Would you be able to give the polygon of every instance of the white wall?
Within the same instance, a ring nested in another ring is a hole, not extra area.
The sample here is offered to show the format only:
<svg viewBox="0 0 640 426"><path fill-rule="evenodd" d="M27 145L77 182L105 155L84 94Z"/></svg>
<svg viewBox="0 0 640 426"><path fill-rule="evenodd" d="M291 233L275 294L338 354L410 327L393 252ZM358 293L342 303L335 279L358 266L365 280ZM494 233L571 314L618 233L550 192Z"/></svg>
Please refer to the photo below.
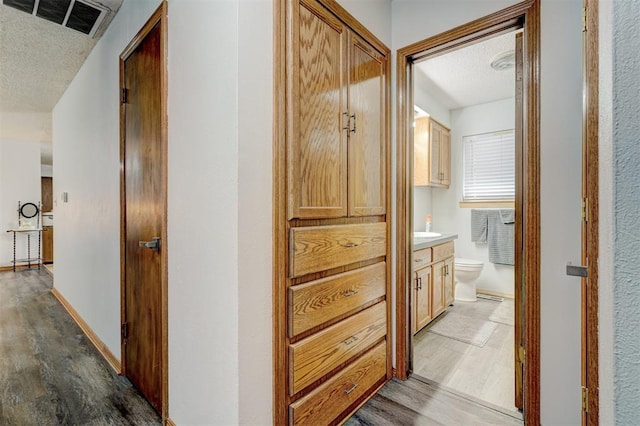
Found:
<svg viewBox="0 0 640 426"><path fill-rule="evenodd" d="M640 108L640 56L638 50L638 39L640 32L637 23L640 18L640 5L636 2L613 0L613 46L612 78L613 182L613 229L614 233L613 256L613 277L614 347L614 404L615 422L622 425L638 423L638 413L640 409L640 285L640 266L638 262L640 250L640 179L638 160L640 156L640 123L638 119Z"/></svg>
<svg viewBox="0 0 640 426"><path fill-rule="evenodd" d="M170 416L178 425L215 424L237 424L239 420L239 347L238 194L238 91L239 87L238 62L239 2L227 1L208 2L189 0L169 3L169 299L169 384Z"/></svg>
<svg viewBox="0 0 640 426"><path fill-rule="evenodd" d="M489 261L488 248L487 244L472 243L470 223L471 209L459 207L459 203L462 199L463 183L463 137L479 134L505 130L515 128L515 99L511 98L459 109L451 111L451 183L449 189L433 188L433 219L432 230L439 232L453 232L458 234L458 238L455 242L456 257L480 260L484 262L483 270L478 280L477 285L479 290L487 290L507 295L514 295L514 266L495 264Z"/></svg>
<svg viewBox="0 0 640 426"><path fill-rule="evenodd" d="M239 377L240 425L271 424L273 402L271 397L273 369L272 354L272 241L272 176L273 78L272 65L273 57L272 37L263 36L273 32L272 1L253 0L240 2L239 57L238 113L239 131L239 192L238 225L240 230L238 243L239 323ZM256 63L265 64L256 73ZM256 100L261 104L256 107Z"/></svg>
<svg viewBox="0 0 640 426"><path fill-rule="evenodd" d="M567 261L580 263L581 203L581 174L582 64L581 0L559 1L543 0L541 10L542 55L541 65L541 276L541 421L545 424L578 424L581 417L580 364L581 355L580 338L581 322L580 279L564 275Z"/></svg>
<svg viewBox="0 0 640 426"><path fill-rule="evenodd" d="M38 142L7 139L0 139L0 266L11 266L13 258L13 234L4 231L18 227L18 203L34 202L37 206L41 199L40 162L40 150ZM27 258L27 237L22 234L17 234L16 241L16 258ZM37 240L37 234L32 234L31 257L38 257Z"/></svg>
<svg viewBox="0 0 640 426"><path fill-rule="evenodd" d="M391 48L392 31L391 22L391 0L338 0L337 2L358 20L381 41Z"/></svg>
<svg viewBox="0 0 640 426"><path fill-rule="evenodd" d="M541 417L543 424L578 424L580 420L580 331L579 282L565 276L564 266L569 259L578 262L580 257L580 161L581 117L581 0L541 0L542 49L541 68L541 192L541 225L542 251L541 268L542 292L541 401ZM392 2L392 37L394 50L516 3L516 1L475 1L465 0L453 1L437 0L431 1L401 0Z"/></svg>
<svg viewBox="0 0 640 426"><path fill-rule="evenodd" d="M0 111L0 139L7 139L34 142L40 142L51 143L51 138L52 114L49 112L34 112Z"/></svg>
<svg viewBox="0 0 640 426"><path fill-rule="evenodd" d="M447 127L451 126L450 110L446 105L446 100L442 98L446 96L439 88L429 81L428 77L417 67L414 67L414 103L436 120Z"/></svg>

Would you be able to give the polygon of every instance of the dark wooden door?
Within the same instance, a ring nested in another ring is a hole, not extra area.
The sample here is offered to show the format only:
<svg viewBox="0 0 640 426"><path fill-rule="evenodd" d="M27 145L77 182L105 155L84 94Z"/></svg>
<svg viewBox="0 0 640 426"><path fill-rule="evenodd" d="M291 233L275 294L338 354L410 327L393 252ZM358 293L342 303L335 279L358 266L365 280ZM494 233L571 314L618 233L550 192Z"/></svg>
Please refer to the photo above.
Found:
<svg viewBox="0 0 640 426"><path fill-rule="evenodd" d="M162 365L162 240L158 241L158 248L144 247L145 242L149 245L156 238L161 238L164 215L164 175L162 141L162 99L161 32L159 23L145 37L134 51L124 61L123 72L124 94L124 189L125 193L124 212L124 272L125 322L123 331L125 374L146 397L158 412L162 412Z"/></svg>
<svg viewBox="0 0 640 426"><path fill-rule="evenodd" d="M42 212L49 212L53 210L53 196L52 177L41 177L41 198L42 202L41 209Z"/></svg>

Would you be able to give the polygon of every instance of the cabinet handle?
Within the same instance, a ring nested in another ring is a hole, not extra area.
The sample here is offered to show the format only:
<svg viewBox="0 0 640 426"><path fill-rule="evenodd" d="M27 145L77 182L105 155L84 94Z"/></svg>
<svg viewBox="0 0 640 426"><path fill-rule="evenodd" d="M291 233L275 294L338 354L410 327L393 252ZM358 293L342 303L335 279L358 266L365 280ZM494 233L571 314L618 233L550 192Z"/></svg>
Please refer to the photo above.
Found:
<svg viewBox="0 0 640 426"><path fill-rule="evenodd" d="M350 243L341 244L342 247L348 248L357 247L359 244L352 242L348 242Z"/></svg>
<svg viewBox="0 0 640 426"><path fill-rule="evenodd" d="M349 389L345 390L345 394L349 395L351 393L356 389L358 385L357 383L353 383L351 387Z"/></svg>
<svg viewBox="0 0 640 426"><path fill-rule="evenodd" d="M343 292L343 297L349 297L354 295L358 293L358 291L356 290L350 290Z"/></svg>
<svg viewBox="0 0 640 426"><path fill-rule="evenodd" d="M417 284L417 289L420 290L422 289L422 277L418 277L416 280Z"/></svg>
<svg viewBox="0 0 640 426"><path fill-rule="evenodd" d="M421 262L424 260L422 259L417 258L413 260L415 261L413 262Z"/></svg>
<svg viewBox="0 0 640 426"><path fill-rule="evenodd" d="M358 337L354 336L352 336L343 342L345 345L349 345L357 341L358 339Z"/></svg>
<svg viewBox="0 0 640 426"><path fill-rule="evenodd" d="M343 114L345 118L345 123L343 129L349 131L350 129L350 118L348 112L344 112Z"/></svg>
<svg viewBox="0 0 640 426"><path fill-rule="evenodd" d="M351 117L353 120L353 128L351 130L352 133L356 133L356 115L355 113L351 115Z"/></svg>

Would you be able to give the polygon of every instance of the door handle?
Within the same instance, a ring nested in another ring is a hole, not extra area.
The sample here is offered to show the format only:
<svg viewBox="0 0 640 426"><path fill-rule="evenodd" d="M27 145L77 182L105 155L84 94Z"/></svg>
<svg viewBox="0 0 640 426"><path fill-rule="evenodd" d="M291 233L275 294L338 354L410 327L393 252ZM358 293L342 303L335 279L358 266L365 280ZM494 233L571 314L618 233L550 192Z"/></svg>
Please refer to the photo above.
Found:
<svg viewBox="0 0 640 426"><path fill-rule="evenodd" d="M159 237L153 237L151 241L139 241L139 247L149 248L158 252L159 252L160 248L161 238Z"/></svg>
<svg viewBox="0 0 640 426"><path fill-rule="evenodd" d="M566 266L566 275L570 276L587 277L588 275L588 271L587 266L575 265L568 263Z"/></svg>

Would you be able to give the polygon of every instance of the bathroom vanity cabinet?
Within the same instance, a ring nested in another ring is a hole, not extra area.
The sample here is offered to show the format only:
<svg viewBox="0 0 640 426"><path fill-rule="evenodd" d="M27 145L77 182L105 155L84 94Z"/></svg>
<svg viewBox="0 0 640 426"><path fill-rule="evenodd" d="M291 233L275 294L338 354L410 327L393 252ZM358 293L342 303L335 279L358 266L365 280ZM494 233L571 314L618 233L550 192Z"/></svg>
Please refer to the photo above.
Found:
<svg viewBox="0 0 640 426"><path fill-rule="evenodd" d="M413 334L417 332L446 310L454 301L454 244L452 240L431 247L414 250L413 263L413 281L411 297L412 317Z"/></svg>
<svg viewBox="0 0 640 426"><path fill-rule="evenodd" d="M422 117L415 120L414 137L414 185L419 186L431 186L435 187L448 188L450 184L450 130L435 120L429 117Z"/></svg>

